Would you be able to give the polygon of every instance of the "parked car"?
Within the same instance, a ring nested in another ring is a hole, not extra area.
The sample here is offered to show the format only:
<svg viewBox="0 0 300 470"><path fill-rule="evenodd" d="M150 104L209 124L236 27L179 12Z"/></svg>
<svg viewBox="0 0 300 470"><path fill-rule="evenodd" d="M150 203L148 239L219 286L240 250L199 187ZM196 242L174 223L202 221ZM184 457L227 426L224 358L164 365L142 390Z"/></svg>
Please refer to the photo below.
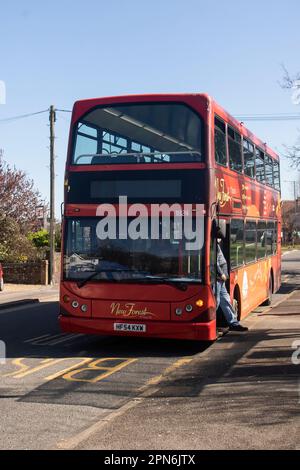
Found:
<svg viewBox="0 0 300 470"><path fill-rule="evenodd" d="M3 269L1 263L0 264L0 291L3 291L4 287L4 278Z"/></svg>

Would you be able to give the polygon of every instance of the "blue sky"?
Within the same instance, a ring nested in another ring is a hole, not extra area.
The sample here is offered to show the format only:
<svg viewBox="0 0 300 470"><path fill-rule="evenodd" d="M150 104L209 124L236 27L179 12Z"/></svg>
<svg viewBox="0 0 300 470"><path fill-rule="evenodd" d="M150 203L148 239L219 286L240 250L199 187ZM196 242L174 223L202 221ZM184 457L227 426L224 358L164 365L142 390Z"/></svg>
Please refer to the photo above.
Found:
<svg viewBox="0 0 300 470"><path fill-rule="evenodd" d="M0 105L0 119L46 109L52 104L61 109L71 109L74 101L78 99L132 93L163 92L207 92L232 114L289 113L300 112L300 107L293 104L290 92L281 89L278 83L282 77L281 62L285 65L292 75L300 70L299 52L300 40L300 2L296 0L281 2L253 0L247 4L235 0L210 2L199 0L108 0L59 0L49 2L12 0L1 4L0 17L0 80L5 81L7 90L6 105ZM48 198L49 127L47 113L26 119L0 124L0 144L6 160L27 172L43 195ZM294 145L300 130L300 121L274 122L246 122L249 128L278 152L283 152L283 144ZM56 174L57 213L63 196L63 177L68 135L69 114L59 112L56 128ZM290 169L287 162L282 160L282 196L287 199L293 196L293 185L284 180L298 180L297 171Z"/></svg>

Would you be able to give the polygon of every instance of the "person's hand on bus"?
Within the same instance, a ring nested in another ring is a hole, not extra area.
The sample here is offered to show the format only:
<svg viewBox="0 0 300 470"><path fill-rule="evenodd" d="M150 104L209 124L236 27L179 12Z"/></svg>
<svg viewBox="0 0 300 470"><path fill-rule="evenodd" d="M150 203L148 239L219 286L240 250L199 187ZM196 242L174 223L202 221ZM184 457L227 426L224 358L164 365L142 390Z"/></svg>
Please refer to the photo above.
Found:
<svg viewBox="0 0 300 470"><path fill-rule="evenodd" d="M222 281L226 281L227 280L227 276L224 274L222 274L221 277Z"/></svg>

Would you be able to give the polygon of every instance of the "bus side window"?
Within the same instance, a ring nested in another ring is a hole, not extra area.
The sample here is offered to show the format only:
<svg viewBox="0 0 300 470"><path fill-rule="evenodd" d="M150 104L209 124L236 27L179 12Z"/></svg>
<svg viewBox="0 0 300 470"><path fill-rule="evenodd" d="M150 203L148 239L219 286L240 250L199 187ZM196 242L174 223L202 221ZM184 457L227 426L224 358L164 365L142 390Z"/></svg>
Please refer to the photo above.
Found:
<svg viewBox="0 0 300 470"><path fill-rule="evenodd" d="M270 221L272 222L267 222L266 239L266 253L268 257L274 253L275 235L275 229L274 222Z"/></svg>
<svg viewBox="0 0 300 470"><path fill-rule="evenodd" d="M273 186L273 162L272 158L266 155L265 158L265 172L266 184Z"/></svg>
<svg viewBox="0 0 300 470"><path fill-rule="evenodd" d="M238 133L232 128L228 126L228 140L229 156L230 168L235 171L242 173L243 168L242 157L241 137L239 133Z"/></svg>
<svg viewBox="0 0 300 470"><path fill-rule="evenodd" d="M230 268L233 269L237 267L242 265L244 261L244 224L243 220L239 219L232 219L230 226Z"/></svg>
<svg viewBox="0 0 300 470"><path fill-rule="evenodd" d="M222 165L225 166L227 165L226 146L226 127L224 122L219 119L220 118L215 117L214 137L215 149L215 159L217 163Z"/></svg>
<svg viewBox="0 0 300 470"><path fill-rule="evenodd" d="M257 230L256 223L255 221L246 221L245 226L245 261L246 263L251 262L256 260L256 235L257 237L256 230Z"/></svg>
<svg viewBox="0 0 300 470"><path fill-rule="evenodd" d="M265 176L264 157L264 152L257 148L255 148L255 172L257 181L262 182L260 183L265 183Z"/></svg>
<svg viewBox="0 0 300 470"><path fill-rule="evenodd" d="M248 141L245 138L243 141L243 146L244 166L244 173L248 176L252 178L256 177L255 176L255 165L254 148L253 144Z"/></svg>
<svg viewBox="0 0 300 470"><path fill-rule="evenodd" d="M275 189L280 191L280 173L279 162L273 160L273 171L274 185Z"/></svg>
<svg viewBox="0 0 300 470"><path fill-rule="evenodd" d="M258 221L257 226L257 259L261 259L265 257L266 251L266 222L264 221Z"/></svg>

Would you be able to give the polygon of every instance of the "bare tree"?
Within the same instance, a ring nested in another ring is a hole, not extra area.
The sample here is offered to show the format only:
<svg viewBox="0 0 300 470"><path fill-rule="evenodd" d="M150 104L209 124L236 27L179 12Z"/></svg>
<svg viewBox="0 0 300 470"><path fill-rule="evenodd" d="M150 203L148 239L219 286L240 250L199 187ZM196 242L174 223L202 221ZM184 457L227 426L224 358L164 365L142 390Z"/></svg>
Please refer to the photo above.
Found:
<svg viewBox="0 0 300 470"><path fill-rule="evenodd" d="M293 76L290 75L288 71L284 65L282 65L283 72L283 76L282 81L279 85L284 89L293 90L292 100L295 105L300 104L300 72ZM285 150L285 157L290 161L290 165L295 168L300 168L300 136L294 146L284 146Z"/></svg>
<svg viewBox="0 0 300 470"><path fill-rule="evenodd" d="M300 168L300 137L295 144L296 145L290 146L284 146L285 152L284 156L289 160L290 164L291 167L296 168Z"/></svg>
<svg viewBox="0 0 300 470"><path fill-rule="evenodd" d="M285 89L292 89L292 88L300 86L297 82L300 81L300 72L295 75L296 76L291 76L286 68L284 64L282 64L283 74L282 81L280 82L280 86Z"/></svg>

